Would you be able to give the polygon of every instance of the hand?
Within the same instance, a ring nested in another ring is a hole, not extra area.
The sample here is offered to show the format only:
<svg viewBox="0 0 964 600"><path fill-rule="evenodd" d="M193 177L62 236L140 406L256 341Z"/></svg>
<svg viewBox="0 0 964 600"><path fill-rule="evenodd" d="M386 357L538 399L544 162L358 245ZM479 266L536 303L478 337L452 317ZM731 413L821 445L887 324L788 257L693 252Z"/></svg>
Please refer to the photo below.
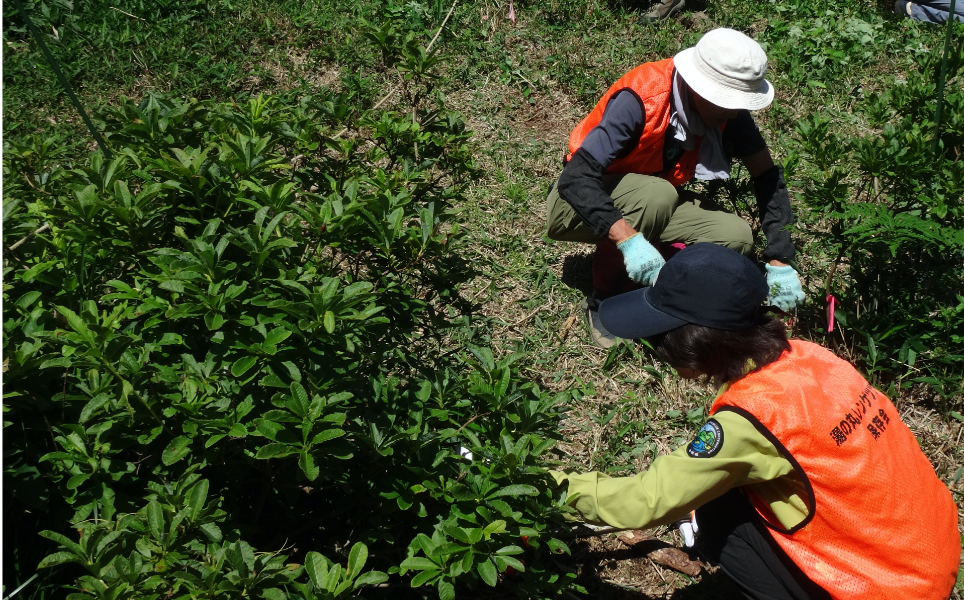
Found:
<svg viewBox="0 0 964 600"><path fill-rule="evenodd" d="M655 280L658 273L665 261L656 249L641 235L641 234L637 233L617 244L617 248L622 252L627 272L631 279L643 285L651 285Z"/></svg>
<svg viewBox="0 0 964 600"><path fill-rule="evenodd" d="M770 264L765 265L767 282L770 290L769 301L775 306L785 311L791 310L806 298L798 275L791 265L779 264Z"/></svg>
<svg viewBox="0 0 964 600"><path fill-rule="evenodd" d="M620 243L637 234L637 231L624 219L620 219L611 226L608 235L609 239L618 245Z"/></svg>

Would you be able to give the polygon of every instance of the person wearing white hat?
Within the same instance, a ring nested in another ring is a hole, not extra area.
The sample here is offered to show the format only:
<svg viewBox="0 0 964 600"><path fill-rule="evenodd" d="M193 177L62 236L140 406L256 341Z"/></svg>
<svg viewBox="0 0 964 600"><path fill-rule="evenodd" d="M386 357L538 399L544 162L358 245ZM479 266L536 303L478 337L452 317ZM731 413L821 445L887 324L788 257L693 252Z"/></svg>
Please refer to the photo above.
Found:
<svg viewBox="0 0 964 600"><path fill-rule="evenodd" d="M598 319L598 305L604 298L652 283L673 246L679 247L704 241L719 244L749 256L753 251L753 231L743 218L717 209L704 200L676 189L694 177L701 180L726 179L730 176L731 158L740 158L753 180L760 220L767 242L762 254L773 305L788 311L805 298L800 279L791 265L796 252L786 228L793 218L782 169L774 163L767 146L748 111L763 109L773 101L773 87L765 78L768 57L757 42L733 29L715 29L705 34L696 45L666 60L641 64L613 84L590 113L571 133L563 171L547 198L547 234L550 239L597 244L593 259L593 291L584 303L594 343L605 348L616 342Z"/></svg>

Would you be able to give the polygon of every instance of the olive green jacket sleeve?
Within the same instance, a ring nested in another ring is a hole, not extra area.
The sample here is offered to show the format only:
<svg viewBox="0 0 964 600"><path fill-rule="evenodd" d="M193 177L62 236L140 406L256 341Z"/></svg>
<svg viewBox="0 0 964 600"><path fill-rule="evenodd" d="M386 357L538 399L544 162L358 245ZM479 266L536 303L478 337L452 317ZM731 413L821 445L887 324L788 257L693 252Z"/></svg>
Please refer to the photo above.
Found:
<svg viewBox="0 0 964 600"><path fill-rule="evenodd" d="M805 505L793 497L798 479L791 464L753 424L741 415L727 411L719 411L713 418L722 430L722 443L708 456L695 458L688 455L686 446L654 460L650 469L635 476L613 478L597 472L579 474L551 473L559 484L568 483L568 502L586 522L609 525L621 528L644 529L672 522L684 517L691 511L736 487L786 479L786 485L779 486L770 507L778 509L780 520L799 521L806 515ZM766 497L774 497L771 489Z"/></svg>

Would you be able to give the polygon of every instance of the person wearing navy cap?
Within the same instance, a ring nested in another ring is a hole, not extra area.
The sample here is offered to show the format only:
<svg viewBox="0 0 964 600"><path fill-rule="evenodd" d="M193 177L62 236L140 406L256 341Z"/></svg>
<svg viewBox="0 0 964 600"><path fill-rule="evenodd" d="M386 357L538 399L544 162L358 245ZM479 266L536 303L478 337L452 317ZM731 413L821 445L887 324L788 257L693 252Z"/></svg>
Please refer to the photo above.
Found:
<svg viewBox="0 0 964 600"><path fill-rule="evenodd" d="M769 294L766 278L753 262L733 250L709 242L688 246L665 263L652 286L603 300L598 315L607 329L623 339L648 339L658 356L685 378L708 377L720 388L707 420L689 444L654 460L649 469L632 477L613 478L601 473L551 473L567 490L567 502L583 521L641 530L685 519L697 532L697 546L753 599L896 598L946 600L955 584L960 552L956 505L892 403L847 363L819 345L786 337L784 325L764 304Z"/></svg>
<svg viewBox="0 0 964 600"><path fill-rule="evenodd" d="M592 265L592 290L583 303L592 342L605 349L615 344L614 332L605 330L597 315L600 301L634 287L650 285L664 263L664 253L673 245L712 242L748 255L755 252L754 233L743 217L719 209L710 200L683 189L691 180L723 180L730 177L732 160L739 158L752 178L760 224L767 241L762 251L772 303L787 311L806 299L802 283L792 264L796 252L787 227L792 221L792 211L782 169L774 160L750 112L766 108L774 100L774 88L766 78L768 59L761 45L740 31L720 27L704 34L697 44L661 61L643 63L621 77L603 95L592 110L571 132L563 170L547 196L546 236L553 240L595 244Z"/></svg>

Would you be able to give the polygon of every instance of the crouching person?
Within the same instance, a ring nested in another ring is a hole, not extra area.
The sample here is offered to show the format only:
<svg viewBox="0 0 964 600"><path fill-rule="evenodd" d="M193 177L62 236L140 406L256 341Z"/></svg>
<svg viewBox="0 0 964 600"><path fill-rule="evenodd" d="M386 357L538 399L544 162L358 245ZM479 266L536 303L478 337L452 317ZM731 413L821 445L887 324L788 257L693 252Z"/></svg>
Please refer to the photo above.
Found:
<svg viewBox="0 0 964 600"><path fill-rule="evenodd" d="M599 308L603 325L618 337L650 340L658 355L686 378L708 376L720 386L710 417L691 443L653 461L650 469L633 477L612 478L600 473L552 473L559 483L568 487L568 502L584 521L640 530L677 521L695 509L699 545L741 588L748 599L792 599L823 598L947 600L952 590L959 564L960 544L956 505L891 401L872 386L848 363L817 344L787 339L782 322L766 315L767 281L758 268L737 252L715 244L699 243L683 250L666 263L653 286L606 299Z"/></svg>

